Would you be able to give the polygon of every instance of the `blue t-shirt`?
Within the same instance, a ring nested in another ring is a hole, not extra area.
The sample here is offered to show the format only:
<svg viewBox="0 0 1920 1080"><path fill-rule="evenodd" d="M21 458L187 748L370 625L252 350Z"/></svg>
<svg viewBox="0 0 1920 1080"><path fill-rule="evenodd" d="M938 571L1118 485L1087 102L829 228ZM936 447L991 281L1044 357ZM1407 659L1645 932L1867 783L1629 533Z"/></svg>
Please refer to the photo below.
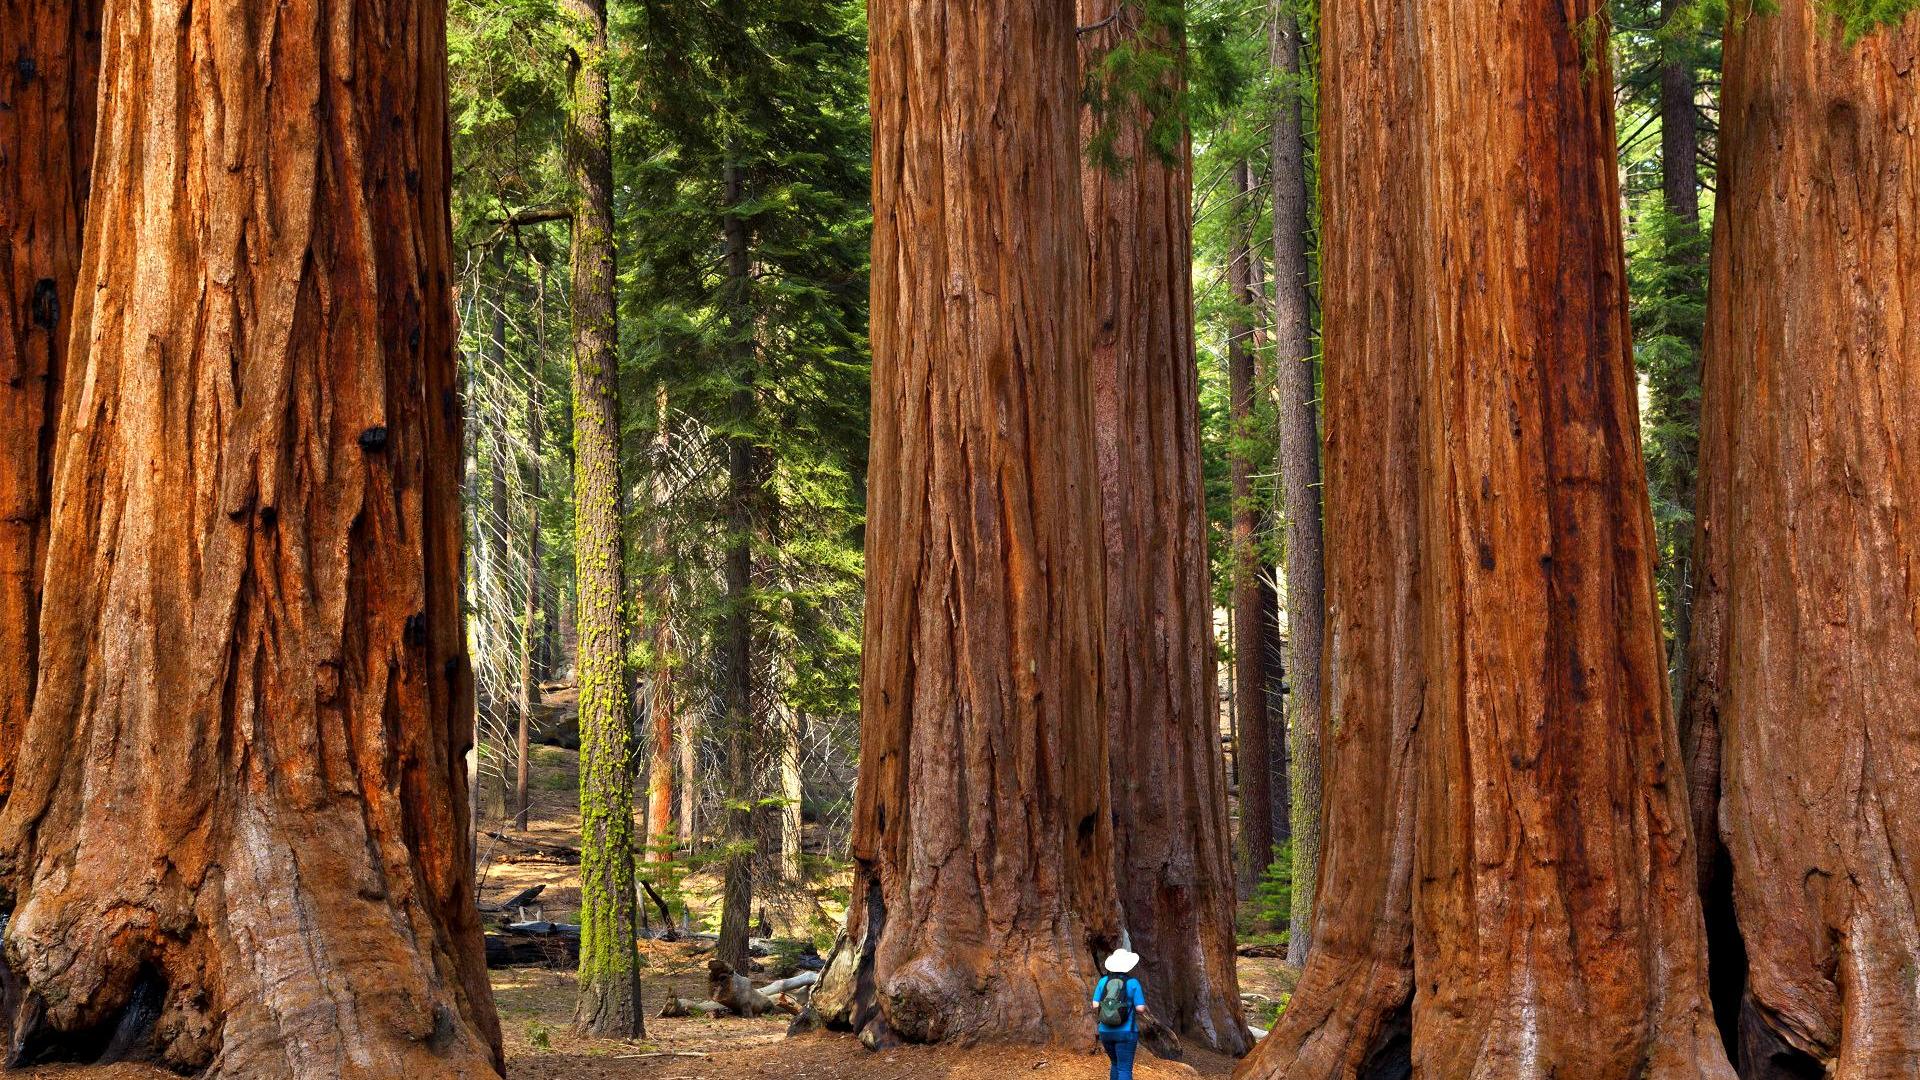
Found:
<svg viewBox="0 0 1920 1080"><path fill-rule="evenodd" d="M1094 990L1093 1001L1096 1006L1100 1003L1109 980L1117 978L1126 978L1125 988L1132 1006L1128 1011L1126 1021L1119 1027L1109 1027L1103 1024L1098 1026L1099 1032L1107 1034L1122 1034L1136 1031L1137 1009L1145 1007L1145 1002L1143 990L1137 978L1131 975L1125 976L1103 975L1097 983Z"/></svg>

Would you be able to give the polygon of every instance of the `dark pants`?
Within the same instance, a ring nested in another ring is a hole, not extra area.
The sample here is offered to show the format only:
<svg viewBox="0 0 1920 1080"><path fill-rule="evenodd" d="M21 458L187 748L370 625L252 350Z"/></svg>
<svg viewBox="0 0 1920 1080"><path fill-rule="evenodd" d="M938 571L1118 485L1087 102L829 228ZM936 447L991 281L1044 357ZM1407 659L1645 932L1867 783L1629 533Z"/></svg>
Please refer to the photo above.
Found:
<svg viewBox="0 0 1920 1080"><path fill-rule="evenodd" d="M1110 1033L1102 1032L1099 1037L1102 1045L1111 1061L1110 1080L1133 1080L1133 1065L1138 1043L1138 1032L1126 1032Z"/></svg>

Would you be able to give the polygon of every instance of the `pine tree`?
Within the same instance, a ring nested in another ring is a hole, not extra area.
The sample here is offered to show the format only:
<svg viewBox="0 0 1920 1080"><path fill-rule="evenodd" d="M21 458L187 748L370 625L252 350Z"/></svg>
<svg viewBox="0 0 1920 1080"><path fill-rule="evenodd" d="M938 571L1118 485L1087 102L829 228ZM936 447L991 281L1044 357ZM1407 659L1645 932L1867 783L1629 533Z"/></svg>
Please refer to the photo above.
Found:
<svg viewBox="0 0 1920 1080"><path fill-rule="evenodd" d="M1291 811L1289 815L1292 861L1289 962L1303 966L1312 938L1312 915L1320 850L1322 786L1320 739L1325 601L1322 543L1321 454L1310 246L1313 228L1304 113L1312 94L1305 79L1307 47L1293 0L1274 0L1270 6L1272 73L1278 84L1272 139L1273 246L1275 263L1275 380L1279 434L1278 470L1282 492L1287 635L1285 732Z"/></svg>
<svg viewBox="0 0 1920 1080"><path fill-rule="evenodd" d="M679 690L711 699L723 780L725 894L719 958L743 968L754 878L775 865L761 855L770 808L790 800L763 781L777 772L787 718L798 712L852 716L857 657L860 485L865 456L867 161L861 11L843 0L784 0L714 8L656 8L635 19L632 33L649 44L634 75L633 150L621 164L636 192L626 223L637 242L623 297L638 358L637 377L659 387L673 405L654 430L671 423L694 468L672 500L649 509L659 546L647 574L679 573L683 597L672 619L681 634L699 637L710 663L689 666L704 678Z"/></svg>
<svg viewBox="0 0 1920 1080"><path fill-rule="evenodd" d="M570 63L571 95L566 143L572 184L573 381L575 469L575 550L579 632L580 799L582 823L582 937L575 1028L598 1035L632 1039L644 1033L636 944L638 920L634 866L633 778L629 766L633 733L626 647L625 535L620 460L620 397L618 389L610 65L605 0L564 0L575 36Z"/></svg>

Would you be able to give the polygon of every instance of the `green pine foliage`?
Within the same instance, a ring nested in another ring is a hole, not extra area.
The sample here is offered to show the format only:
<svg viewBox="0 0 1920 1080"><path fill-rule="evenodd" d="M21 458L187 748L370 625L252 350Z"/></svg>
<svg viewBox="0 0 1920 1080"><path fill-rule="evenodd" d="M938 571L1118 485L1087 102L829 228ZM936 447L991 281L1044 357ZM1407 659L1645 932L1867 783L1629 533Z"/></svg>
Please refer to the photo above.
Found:
<svg viewBox="0 0 1920 1080"><path fill-rule="evenodd" d="M710 7L650 3L633 9L622 30L637 46L625 54L619 103L622 255L621 301L630 392L649 402L664 391L676 450L644 468L671 470L667 503L640 509L668 531L668 565L643 565L645 575L673 577L675 620L693 657L687 669L698 681L715 667L699 661L730 602L718 590L717 565L727 539L723 493L726 441L745 437L770 463L765 501L752 524L755 587L748 598L758 651L776 659L761 682L776 698L756 710L846 718L856 714L868 416L867 267L870 228L864 7L841 0L738 0ZM743 225L752 270L744 281L728 276L722 234L730 214ZM656 414L635 414L635 447L652 446ZM729 198L728 170L738 177L738 198Z"/></svg>
<svg viewBox="0 0 1920 1080"><path fill-rule="evenodd" d="M765 494L751 529L754 573L749 605L765 698L754 712L773 721L805 714L813 748L831 766L852 761L857 717L868 417L867 266L871 225L864 5L846 0L739 0L706 6L611 0L609 73L614 105L616 230L630 595L627 600L640 694L650 694L654 620L666 617L675 712L718 718L716 636L730 605L721 583L727 441L747 438L766 460ZM477 663L499 696L512 688L513 642L532 632L555 678L567 674L557 646L572 597L571 406L567 387L569 194L563 137L570 41L555 0L450 0L449 15L455 217L469 438L469 616ZM525 627L524 566L481 565L523 547L527 528L541 528L543 592L532 627ZM721 223L729 214L744 223L752 269L743 281L727 277ZM724 805L713 780L719 740L708 736L701 752L702 825L718 825ZM511 511L504 526L490 504L494 460L508 465ZM495 314L506 310L505 349L489 349ZM534 445L527 394L535 387L543 438ZM809 765L809 799L826 786L818 760ZM756 763L772 794L778 788L771 757ZM808 809L843 816L848 808L829 799ZM738 197L729 198L728 167L739 177ZM496 729L512 717L495 701Z"/></svg>
<svg viewBox="0 0 1920 1080"><path fill-rule="evenodd" d="M1676 663L1683 658L1684 608L1693 568L1694 506L1698 463L1701 356L1705 314L1713 164L1717 150L1717 85L1709 75L1718 68L1719 43L1714 24L1702 21L1694 10L1682 8L1664 20L1659 0L1616 0L1612 12L1626 247L1635 356L1642 387L1642 439L1658 547L1657 580L1665 625ZM1662 181L1661 68L1667 62L1683 63L1699 88L1694 113L1699 145L1699 223L1666 207Z"/></svg>
<svg viewBox="0 0 1920 1080"><path fill-rule="evenodd" d="M1254 501L1269 512L1267 529L1259 539L1265 564L1277 567L1281 558L1276 457L1278 420L1269 362L1258 365L1264 379L1255 388L1253 415L1243 431L1235 432L1230 422L1227 362L1230 327L1237 322L1262 328L1256 347L1270 352L1272 267L1271 160L1272 117L1282 101L1297 100L1302 107L1309 191L1318 190L1315 170L1318 0L1288 0L1288 7L1303 30L1302 73L1296 78L1271 70L1267 32L1271 13L1267 0L1197 0L1188 6L1186 113L1192 129L1194 161L1194 282L1201 389L1203 448L1216 604L1226 605L1231 582L1229 455L1238 450L1254 463ZM1251 306L1229 295L1227 258L1237 229L1250 231L1253 253L1263 267L1266 293ZM1311 200L1310 265L1317 299L1318 199ZM1242 159L1252 168L1253 192L1236 196L1232 172Z"/></svg>

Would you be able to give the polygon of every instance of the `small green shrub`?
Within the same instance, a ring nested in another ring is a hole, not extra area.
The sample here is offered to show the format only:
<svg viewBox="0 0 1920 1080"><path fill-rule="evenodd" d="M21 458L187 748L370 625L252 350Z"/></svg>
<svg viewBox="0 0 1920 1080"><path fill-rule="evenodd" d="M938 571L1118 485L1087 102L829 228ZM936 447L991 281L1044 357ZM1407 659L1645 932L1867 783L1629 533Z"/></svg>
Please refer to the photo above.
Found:
<svg viewBox="0 0 1920 1080"><path fill-rule="evenodd" d="M1256 921L1262 926L1284 928L1290 923L1292 908L1292 870L1293 864L1292 845L1290 841L1280 847L1277 859L1264 872L1255 890L1253 900Z"/></svg>

